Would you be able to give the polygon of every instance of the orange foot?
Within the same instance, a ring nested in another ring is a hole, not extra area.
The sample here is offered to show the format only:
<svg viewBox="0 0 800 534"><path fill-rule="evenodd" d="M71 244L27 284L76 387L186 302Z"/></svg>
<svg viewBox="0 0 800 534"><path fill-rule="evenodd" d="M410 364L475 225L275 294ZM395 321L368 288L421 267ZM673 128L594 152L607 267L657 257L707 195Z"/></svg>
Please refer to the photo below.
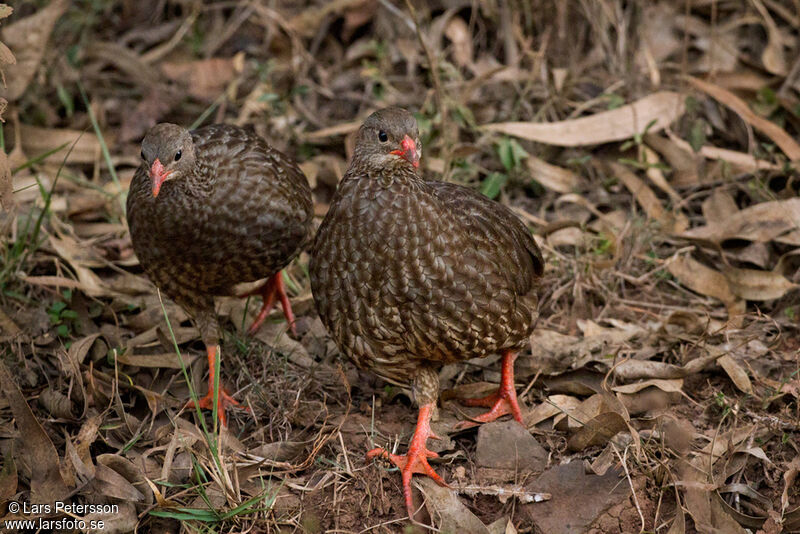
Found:
<svg viewBox="0 0 800 534"><path fill-rule="evenodd" d="M214 402L214 396L213 391L215 379L215 361L219 352L219 345L211 345L207 347L207 353L209 365L209 372L208 391L206 395L198 400L197 406L202 409L213 410ZM233 407L243 409L249 412L249 408L243 406L235 399L222 387L220 387L217 403L218 419L223 427L227 426L226 410ZM185 404L184 409L194 409L196 405L192 399Z"/></svg>
<svg viewBox="0 0 800 534"><path fill-rule="evenodd" d="M435 472L428 462L428 458L436 458L438 454L427 449L426 444L428 438L440 439L430 430L430 421L433 404L428 404L420 407L417 425L407 454L403 455L391 454L383 448L376 448L367 452L367 460L372 460L378 457L387 459L400 469L402 478L403 492L409 517L413 519L414 511L411 487L411 480L414 473L427 475L440 485L445 487L449 487L445 481Z"/></svg>
<svg viewBox="0 0 800 534"><path fill-rule="evenodd" d="M238 296L241 298L257 295L262 296L263 303L260 312L248 330L248 334L253 335L263 323L272 308L276 295L280 300L282 308L288 324L293 335L297 335L295 323L295 319L287 293L283 282L282 273L278 272L267 280L265 283L252 291Z"/></svg>
<svg viewBox="0 0 800 534"><path fill-rule="evenodd" d="M217 402L218 418L222 426L226 427L227 423L226 410L230 408L237 408L245 410L249 410L249 408L243 406L223 388L220 388ZM208 392L204 397L198 399L198 405L200 409L213 410L213 386L211 383ZM184 407L190 409L195 409L195 404L193 400L189 400Z"/></svg>
<svg viewBox="0 0 800 534"><path fill-rule="evenodd" d="M515 420L524 425L514 385L514 362L516 354L506 350L503 355L501 384L497 391L485 397L474 399L462 399L461 403L467 406L481 406L490 408L489 411L474 418L470 421L463 421L456 426L459 430L473 427L479 424L493 421L506 414L511 414Z"/></svg>

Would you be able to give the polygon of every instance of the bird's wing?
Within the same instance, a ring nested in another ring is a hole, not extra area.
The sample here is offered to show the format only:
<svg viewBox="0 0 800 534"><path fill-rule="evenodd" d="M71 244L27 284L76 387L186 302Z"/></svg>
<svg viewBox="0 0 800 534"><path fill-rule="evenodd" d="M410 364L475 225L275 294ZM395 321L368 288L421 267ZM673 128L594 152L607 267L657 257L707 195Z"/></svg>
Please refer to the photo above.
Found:
<svg viewBox="0 0 800 534"><path fill-rule="evenodd" d="M501 259L498 263L519 296L526 295L535 288L537 279L543 274L544 262L541 252L530 232L522 222L509 208L488 198L475 190L460 185L437 181L426 182L440 200L445 209L463 225L467 228L476 246L490 255L496 255Z"/></svg>

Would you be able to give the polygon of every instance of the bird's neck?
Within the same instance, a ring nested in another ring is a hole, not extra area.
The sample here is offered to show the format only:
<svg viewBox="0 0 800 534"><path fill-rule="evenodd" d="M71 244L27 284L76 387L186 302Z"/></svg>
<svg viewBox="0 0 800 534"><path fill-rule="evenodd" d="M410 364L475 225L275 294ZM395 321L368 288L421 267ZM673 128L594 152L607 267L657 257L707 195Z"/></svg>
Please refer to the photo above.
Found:
<svg viewBox="0 0 800 534"><path fill-rule="evenodd" d="M406 185L414 187L423 184L424 180L414 167L404 161L400 161L395 165L388 165L376 166L356 160L353 161L346 174L345 179L361 180L367 181L376 186L383 187L390 187L394 185Z"/></svg>

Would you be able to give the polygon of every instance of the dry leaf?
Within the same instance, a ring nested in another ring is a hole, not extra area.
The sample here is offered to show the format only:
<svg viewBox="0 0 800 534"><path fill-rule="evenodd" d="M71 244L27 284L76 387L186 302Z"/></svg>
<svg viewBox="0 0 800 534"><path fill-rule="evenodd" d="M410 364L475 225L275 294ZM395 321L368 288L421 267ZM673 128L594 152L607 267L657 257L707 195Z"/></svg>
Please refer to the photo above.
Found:
<svg viewBox="0 0 800 534"><path fill-rule="evenodd" d="M622 416L615 412L603 412L589 421L575 434L568 441L567 446L570 451L581 451L591 446L596 446L605 444L618 433L627 429L627 424Z"/></svg>
<svg viewBox="0 0 800 534"><path fill-rule="evenodd" d="M725 354L718 359L717 361L731 379L735 386L741 391L748 394L752 394L753 390L751 382L746 372L729 354Z"/></svg>
<svg viewBox="0 0 800 534"><path fill-rule="evenodd" d="M789 198L791 199L763 202L735 212L721 221L686 231L680 236L692 239L697 239L719 243L731 239L737 239L760 242L767 242L787 232L800 228L800 198Z"/></svg>
<svg viewBox="0 0 800 534"><path fill-rule="evenodd" d="M799 286L791 282L778 273L753 269L744 269L725 267L722 272L727 279L729 288L736 296L746 300L757 301L771 300L781 297L791 290L795 289Z"/></svg>
<svg viewBox="0 0 800 534"><path fill-rule="evenodd" d="M560 193L571 193L575 191L579 184L579 179L577 175L571 171L558 166L553 165L543 160L531 155L525 160L532 177L538 182L547 188Z"/></svg>
<svg viewBox="0 0 800 534"><path fill-rule="evenodd" d="M473 55L472 40L472 36L466 23L463 19L457 16L454 16L449 19L444 29L444 34L453 44L452 50L454 62L461 67L465 67L471 64Z"/></svg>
<svg viewBox="0 0 800 534"><path fill-rule="evenodd" d="M142 355L137 355L124 353L116 355L116 361L121 364L149 368L159 368L182 369L181 359L175 352L170 353L166 353ZM190 365L197 357L196 355L182 355L184 365Z"/></svg>
<svg viewBox="0 0 800 534"><path fill-rule="evenodd" d="M0 361L0 389L4 394L14 416L21 437L19 454L26 457L29 465L36 467L31 470L31 479L30 483L31 493L30 499L32 503L50 503L63 500L70 493L60 472L60 458L52 442L26 402L21 392L4 364Z"/></svg>
<svg viewBox="0 0 800 534"><path fill-rule="evenodd" d="M417 485L426 497L425 504L429 514L434 521L434 525L442 532L467 532L477 534L489 534L489 530L459 499L454 490L440 486L428 477L414 479Z"/></svg>
<svg viewBox="0 0 800 534"><path fill-rule="evenodd" d="M754 0L752 3L759 12L764 20L764 25L767 35L767 43L762 53L762 62L767 71L778 76L786 76L788 69L783 47L784 38L781 34L781 30L777 26L766 8L760 0Z"/></svg>
<svg viewBox="0 0 800 534"><path fill-rule="evenodd" d="M582 403L578 398L567 395L553 395L548 397L546 401L536 405L534 409L524 414L524 418L526 427L530 428L556 415L569 413Z"/></svg>
<svg viewBox="0 0 800 534"><path fill-rule="evenodd" d="M85 164L97 162L101 154L101 147L97 137L93 132L67 129L52 129L20 124L20 132L23 151L32 157L36 157L63 146L63 148L47 157L43 161L59 164L67 157L67 163L78 164Z"/></svg>
<svg viewBox="0 0 800 534"><path fill-rule="evenodd" d="M727 303L737 299L731 291L726 278L723 274L708 267L688 256L679 256L667 264L668 271L677 278L680 283L700 294L713 297Z"/></svg>
<svg viewBox="0 0 800 534"><path fill-rule="evenodd" d="M2 32L2 39L15 54L17 62L4 68L7 84L6 89L0 89L0 95L12 102L23 95L38 68L44 53L49 37L56 22L69 6L68 0L54 0L48 6L25 18L15 21L4 28Z"/></svg>
<svg viewBox="0 0 800 534"><path fill-rule="evenodd" d="M647 132L655 132L665 128L684 113L684 98L678 93L664 91L649 95L633 103L608 111L600 112L591 116L550 123L522 122L511 122L483 125L484 129L556 146L578 146L593 145L629 139L642 134L647 127Z"/></svg>
<svg viewBox="0 0 800 534"><path fill-rule="evenodd" d="M792 161L800 159L800 145L783 129L775 123L755 114L744 101L732 93L718 86L693 77L688 77L690 83L737 113L746 122L771 139L786 155Z"/></svg>
<svg viewBox="0 0 800 534"><path fill-rule="evenodd" d="M40 393L38 400L39 404L43 407L54 417L64 419L68 419L73 417L71 400L60 392L48 387Z"/></svg>
<svg viewBox="0 0 800 534"><path fill-rule="evenodd" d="M669 233L680 233L685 231L689 224L686 216L681 213L672 214L666 211L658 198L652 190L630 170L626 167L615 162L608 162L612 171L635 197L637 201L643 208L648 216L660 222Z"/></svg>
<svg viewBox="0 0 800 534"><path fill-rule="evenodd" d="M613 391L625 394L630 394L635 393L652 386L667 392L682 392L683 383L683 379L672 379L668 380L660 379L651 379L645 381L631 384L616 386L611 389Z"/></svg>
<svg viewBox="0 0 800 534"><path fill-rule="evenodd" d="M708 224L724 224L723 221L735 214L739 211L735 201L731 194L722 189L715 189L713 193L702 203L702 212Z"/></svg>
<svg viewBox="0 0 800 534"><path fill-rule="evenodd" d="M167 78L183 84L188 88L189 94L200 100L210 101L215 99L226 87L242 69L239 64L243 61L243 52L241 58L234 57L228 58L213 58L184 62L165 62L161 64L161 70Z"/></svg>

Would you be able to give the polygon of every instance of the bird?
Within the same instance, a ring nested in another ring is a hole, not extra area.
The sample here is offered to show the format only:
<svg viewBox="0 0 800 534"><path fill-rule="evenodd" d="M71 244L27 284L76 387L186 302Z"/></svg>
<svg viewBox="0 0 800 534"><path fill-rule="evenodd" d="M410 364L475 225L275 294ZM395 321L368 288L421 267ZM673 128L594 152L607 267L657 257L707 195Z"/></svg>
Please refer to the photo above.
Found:
<svg viewBox="0 0 800 534"><path fill-rule="evenodd" d="M175 124L159 123L147 132L141 144L141 163L133 177L127 198L126 211L133 248L143 269L158 288L186 311L196 324L207 352L209 369L208 393L198 401L198 408L213 409L216 360L219 356L219 328L213 297L234 295L236 284L265 280L255 290L240 297L258 294L264 299L261 310L248 332L254 333L264 321L277 297L291 330L296 333L295 320L280 271L311 241L313 210L311 192L307 179L294 160L271 146L251 129L222 124L209 125L192 131ZM226 409L240 405L224 388L220 388L217 404L220 423L227 426Z"/></svg>
<svg viewBox="0 0 800 534"><path fill-rule="evenodd" d="M407 454L398 456L378 447L367 452L367 459L385 458L401 470L403 491L409 517L414 518L410 481L414 473L426 474L442 485L447 485L427 462L438 455L427 448L427 438L436 438L429 424L435 413L439 389L438 370L442 365L495 354L502 354L502 378L498 390L485 398L465 400L465 404L491 408L473 420L477 423L489 422L509 413L518 422L523 423L514 385L514 362L517 352L527 345L538 313L538 289L544 268L544 259L530 231L508 208L463 185L425 179L419 172L421 146L416 118L404 108L390 107L373 112L358 130L351 162L335 193L312 246L309 273L317 312L337 347L360 368L370 370L389 382L409 388L420 411Z"/></svg>

